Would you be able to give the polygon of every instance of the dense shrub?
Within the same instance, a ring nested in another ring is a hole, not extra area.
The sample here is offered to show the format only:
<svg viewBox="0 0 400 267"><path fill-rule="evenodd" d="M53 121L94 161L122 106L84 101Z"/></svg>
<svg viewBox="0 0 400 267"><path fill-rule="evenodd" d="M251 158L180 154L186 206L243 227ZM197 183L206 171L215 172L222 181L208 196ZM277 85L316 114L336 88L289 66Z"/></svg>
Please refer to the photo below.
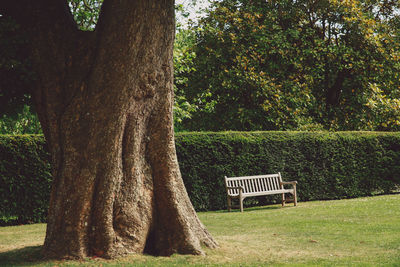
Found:
<svg viewBox="0 0 400 267"><path fill-rule="evenodd" d="M179 162L184 181L192 201L197 210L221 209L226 207L226 199L223 176L238 176L264 174L281 172L284 180L298 180L298 198L303 201L311 200L334 199L356 197L371 195L375 193L387 193L396 188L400 185L400 133L352 132L329 133L291 132L253 132L249 133L232 132L228 133L190 133L177 135L176 142Z"/></svg>
<svg viewBox="0 0 400 267"><path fill-rule="evenodd" d="M226 197L223 176L254 175L281 172L284 180L298 180L298 194L301 201L324 199L334 199L364 196L380 193L387 193L399 187L400 183L400 133L352 132L331 133L287 132L229 132L225 133L182 133L177 135L176 144L179 162L184 182L192 202L196 210L213 210L226 208ZM43 137L36 136L0 136L0 224L39 222L45 220L51 181L49 159ZM253 198L245 199L245 204L263 204L266 197L257 199ZM274 197L267 200L274 201Z"/></svg>
<svg viewBox="0 0 400 267"><path fill-rule="evenodd" d="M47 213L47 208L50 190L51 178L49 160L43 137L39 135L24 135L18 136L4 135L0 135L0 225L29 223L40 222L45 220Z"/></svg>

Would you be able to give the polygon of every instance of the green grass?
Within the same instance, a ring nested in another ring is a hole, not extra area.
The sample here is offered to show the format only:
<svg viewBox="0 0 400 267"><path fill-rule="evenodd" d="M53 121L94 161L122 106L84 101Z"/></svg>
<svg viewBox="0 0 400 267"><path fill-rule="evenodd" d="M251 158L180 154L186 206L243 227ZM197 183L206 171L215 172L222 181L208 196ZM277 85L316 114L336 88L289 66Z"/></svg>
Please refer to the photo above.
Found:
<svg viewBox="0 0 400 267"><path fill-rule="evenodd" d="M213 250L205 249L208 256L194 256L174 255L170 257L155 257L143 255L133 255L113 260L87 259L83 261L42 261L40 254L40 250L45 234L45 224L40 224L9 227L0 227L0 266L182 266L190 264L196 266L219 266L223 265L232 266L375 266L400 266L400 194L334 201L320 201L299 203L297 207L288 206L283 209L278 205L245 209L245 213L220 211L199 213L200 218L220 244L220 248Z"/></svg>

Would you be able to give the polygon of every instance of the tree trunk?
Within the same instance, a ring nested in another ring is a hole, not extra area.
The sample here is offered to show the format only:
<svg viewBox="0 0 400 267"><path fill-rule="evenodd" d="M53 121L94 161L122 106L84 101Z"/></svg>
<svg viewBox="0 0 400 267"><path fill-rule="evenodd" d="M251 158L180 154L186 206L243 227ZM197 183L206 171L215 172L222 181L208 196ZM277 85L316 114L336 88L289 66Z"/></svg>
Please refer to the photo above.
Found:
<svg viewBox="0 0 400 267"><path fill-rule="evenodd" d="M172 54L174 35L174 0L123 0L117 1L105 0L95 32L80 32L72 21L66 2L53 0L23 1L10 0L3 11L14 16L28 29L32 47L33 66L38 75L38 85L33 94L45 135L51 151L54 181L51 195L46 236L43 251L48 258L81 258L92 255L108 258L129 253L149 253L157 255L169 255L173 253L202 254L201 243L213 248L217 245L198 218L188 197L180 173L175 150L172 112L173 98L173 77Z"/></svg>

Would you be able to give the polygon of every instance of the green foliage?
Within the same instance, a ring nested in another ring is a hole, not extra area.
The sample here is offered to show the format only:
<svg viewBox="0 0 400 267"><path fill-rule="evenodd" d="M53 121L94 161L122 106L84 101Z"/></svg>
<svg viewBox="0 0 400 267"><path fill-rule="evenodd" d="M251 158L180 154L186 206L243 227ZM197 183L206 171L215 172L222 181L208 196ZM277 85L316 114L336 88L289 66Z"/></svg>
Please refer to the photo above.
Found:
<svg viewBox="0 0 400 267"><path fill-rule="evenodd" d="M9 224L19 224L39 222L44 221L46 217L50 192L51 176L50 172L49 157L45 145L44 138L39 135L24 135L18 136L4 135L0 135L0 225Z"/></svg>
<svg viewBox="0 0 400 267"><path fill-rule="evenodd" d="M395 1L346 1L326 0L318 1L294 0L272 1L224 0L215 3L206 16L195 26L191 28L195 35L195 40L187 49L185 64L192 63L187 72L175 73L179 80L187 79L185 83L177 83L178 91L190 103L196 105L197 109L189 119L183 121L183 126L190 130L282 130L316 128L339 130L400 130L400 76L399 3Z"/></svg>
<svg viewBox="0 0 400 267"><path fill-rule="evenodd" d="M72 13L77 24L79 29L87 31L94 29L98 20L99 15L101 6L104 0L69 0L68 2Z"/></svg>
<svg viewBox="0 0 400 267"><path fill-rule="evenodd" d="M288 181L298 180L298 194L301 201L324 199L335 199L365 196L383 192L389 192L400 185L400 134L357 132L329 133L283 132L257 132L253 133L235 132L226 133L190 133L177 135L176 143L179 162L184 181L191 200L197 210L212 210L226 208L226 198L223 177L264 174L281 172L284 179Z"/></svg>
<svg viewBox="0 0 400 267"><path fill-rule="evenodd" d="M18 113L13 116L9 115L3 115L0 119L0 134L10 134L14 135L29 134L41 134L42 130L36 113L32 112L30 106L24 105L21 113Z"/></svg>
<svg viewBox="0 0 400 267"><path fill-rule="evenodd" d="M183 120L192 118L192 114L196 111L197 107L194 103L189 103L184 95L182 88L186 87L188 81L184 74L193 71L193 59L195 55L194 53L189 51L188 48L192 46L195 40L194 37L193 32L181 28L177 31L174 46L174 74L175 78L174 83L174 90L175 94L173 111L174 115L174 121L175 131L178 132L185 129L182 126Z"/></svg>

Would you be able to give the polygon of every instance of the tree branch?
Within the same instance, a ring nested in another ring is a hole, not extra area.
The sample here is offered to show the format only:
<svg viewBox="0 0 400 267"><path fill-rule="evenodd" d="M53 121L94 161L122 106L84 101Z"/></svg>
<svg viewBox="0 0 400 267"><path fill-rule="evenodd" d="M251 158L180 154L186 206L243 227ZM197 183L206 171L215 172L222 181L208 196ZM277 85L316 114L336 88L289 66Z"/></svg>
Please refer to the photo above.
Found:
<svg viewBox="0 0 400 267"><path fill-rule="evenodd" d="M88 10L93 11L93 10L87 2L87 0L83 0L84 5Z"/></svg>

